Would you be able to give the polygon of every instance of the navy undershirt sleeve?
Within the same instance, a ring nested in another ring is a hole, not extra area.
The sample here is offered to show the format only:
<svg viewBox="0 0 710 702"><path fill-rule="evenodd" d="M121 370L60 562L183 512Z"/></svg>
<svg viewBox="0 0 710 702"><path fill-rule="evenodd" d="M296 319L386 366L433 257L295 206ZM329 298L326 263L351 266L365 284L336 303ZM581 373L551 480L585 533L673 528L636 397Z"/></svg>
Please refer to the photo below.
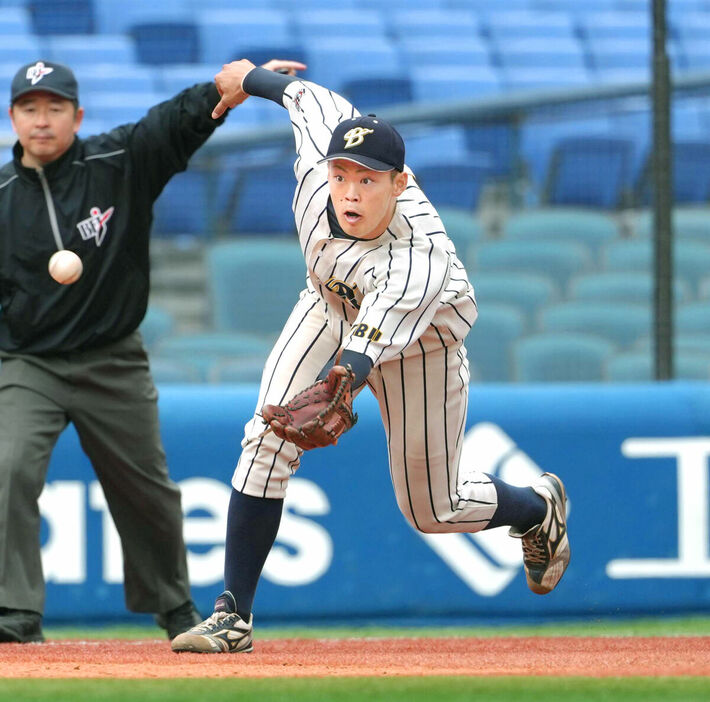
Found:
<svg viewBox="0 0 710 702"><path fill-rule="evenodd" d="M275 72L261 67L256 67L249 72L245 77L242 84L244 91L251 95L269 99L283 106L282 99L284 90L292 81L299 80L297 77Z"/></svg>

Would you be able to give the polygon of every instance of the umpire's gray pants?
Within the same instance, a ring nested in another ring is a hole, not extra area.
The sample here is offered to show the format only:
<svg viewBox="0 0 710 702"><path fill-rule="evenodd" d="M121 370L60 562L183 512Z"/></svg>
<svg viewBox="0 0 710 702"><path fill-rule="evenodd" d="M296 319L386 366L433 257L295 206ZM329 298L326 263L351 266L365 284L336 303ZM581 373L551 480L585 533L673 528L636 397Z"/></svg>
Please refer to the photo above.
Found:
<svg viewBox="0 0 710 702"><path fill-rule="evenodd" d="M101 484L123 546L125 599L128 609L138 612L165 612L190 599L182 524L181 496L178 488L169 478L158 426L157 396L140 336L137 332L122 340L99 349L48 356L36 356L0 353L0 573L0 607L44 612L45 587L40 556L40 516L37 502L45 482L50 455L61 432L72 421Z"/></svg>

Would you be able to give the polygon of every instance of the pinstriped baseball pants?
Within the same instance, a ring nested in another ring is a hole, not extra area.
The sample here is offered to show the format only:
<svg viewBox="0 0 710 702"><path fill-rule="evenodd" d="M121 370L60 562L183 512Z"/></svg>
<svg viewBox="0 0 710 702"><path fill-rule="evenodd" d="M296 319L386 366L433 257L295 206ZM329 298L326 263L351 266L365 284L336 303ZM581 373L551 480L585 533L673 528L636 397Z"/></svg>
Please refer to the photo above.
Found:
<svg viewBox="0 0 710 702"><path fill-rule="evenodd" d="M497 509L496 489L485 475L459 465L467 409L469 376L466 354L462 342L381 363L369 375L367 384L378 400L387 440L391 478L400 510L416 529L429 533L474 532L484 528ZM281 404L313 382L327 362L335 356L341 344L340 332L332 330L327 324L321 301L315 293L303 291L265 365L257 405L257 412L266 403ZM285 496L289 477L298 469L302 451L271 433L261 436L264 425L256 413L246 426L241 455L232 480L235 489L251 496L277 499Z"/></svg>

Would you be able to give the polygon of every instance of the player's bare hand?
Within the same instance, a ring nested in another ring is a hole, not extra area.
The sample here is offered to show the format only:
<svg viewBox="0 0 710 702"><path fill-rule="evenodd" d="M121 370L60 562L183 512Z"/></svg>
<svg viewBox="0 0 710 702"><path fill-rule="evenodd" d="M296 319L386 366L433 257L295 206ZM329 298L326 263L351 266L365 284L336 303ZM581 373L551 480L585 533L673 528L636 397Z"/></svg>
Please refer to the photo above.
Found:
<svg viewBox="0 0 710 702"><path fill-rule="evenodd" d="M223 65L222 69L215 77L215 84L221 97L220 101L213 110L212 115L214 119L221 117L228 108L232 108L245 101L248 95L241 87L245 76L256 66L246 58ZM296 61L273 59L262 66L268 70L281 72L291 75L295 75L296 71L306 69L305 64Z"/></svg>

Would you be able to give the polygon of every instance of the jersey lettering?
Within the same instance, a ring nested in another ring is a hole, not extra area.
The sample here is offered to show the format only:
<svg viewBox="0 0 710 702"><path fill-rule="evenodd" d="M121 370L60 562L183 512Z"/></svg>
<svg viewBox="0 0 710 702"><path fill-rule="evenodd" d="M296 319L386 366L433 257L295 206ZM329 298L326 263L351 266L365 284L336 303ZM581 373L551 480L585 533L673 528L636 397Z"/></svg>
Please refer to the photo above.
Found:
<svg viewBox="0 0 710 702"><path fill-rule="evenodd" d="M372 341L377 341L382 337L382 332L378 328L370 327L367 324L361 323L355 326L354 326L351 332L352 336L364 338L365 337Z"/></svg>

